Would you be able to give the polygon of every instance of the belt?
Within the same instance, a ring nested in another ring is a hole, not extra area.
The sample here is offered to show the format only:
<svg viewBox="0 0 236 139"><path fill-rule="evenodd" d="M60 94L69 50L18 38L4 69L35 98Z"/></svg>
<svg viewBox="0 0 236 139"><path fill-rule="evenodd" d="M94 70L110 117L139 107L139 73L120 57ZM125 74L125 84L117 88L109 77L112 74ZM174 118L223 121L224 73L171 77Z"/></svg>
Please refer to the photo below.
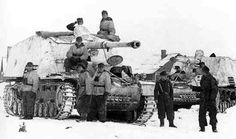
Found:
<svg viewBox="0 0 236 139"><path fill-rule="evenodd" d="M104 31L109 32L109 30L107 29L101 29L101 31Z"/></svg>
<svg viewBox="0 0 236 139"><path fill-rule="evenodd" d="M33 86L33 84L26 83L25 85Z"/></svg>
<svg viewBox="0 0 236 139"><path fill-rule="evenodd" d="M105 87L105 85L94 85L94 87Z"/></svg>
<svg viewBox="0 0 236 139"><path fill-rule="evenodd" d="M82 56L82 54L71 54L74 56Z"/></svg>

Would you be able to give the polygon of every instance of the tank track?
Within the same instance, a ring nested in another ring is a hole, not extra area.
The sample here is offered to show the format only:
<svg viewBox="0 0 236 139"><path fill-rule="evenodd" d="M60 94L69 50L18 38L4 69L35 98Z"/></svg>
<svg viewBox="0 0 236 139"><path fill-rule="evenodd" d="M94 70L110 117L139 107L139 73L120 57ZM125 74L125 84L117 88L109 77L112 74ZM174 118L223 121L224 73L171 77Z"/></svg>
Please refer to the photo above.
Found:
<svg viewBox="0 0 236 139"><path fill-rule="evenodd" d="M56 104L59 108L58 114L57 114L55 118L60 120L68 118L71 114L71 113L74 108L76 101L75 89L74 88L72 84L68 83L63 83L62 85L58 87L56 100ZM59 102L60 99L59 98L61 97L62 102Z"/></svg>
<svg viewBox="0 0 236 139"><path fill-rule="evenodd" d="M19 105L18 107L18 103L20 104L20 100L18 99L17 98L17 97L13 89L11 88L14 86L10 85L6 85L4 89L4 108L6 112L10 115L18 115L18 108L21 109L21 107L20 106L22 105Z"/></svg>
<svg viewBox="0 0 236 139"><path fill-rule="evenodd" d="M226 109L236 105L236 88L219 88L219 91L220 97L218 101L219 105L218 103L218 112L224 113Z"/></svg>
<svg viewBox="0 0 236 139"><path fill-rule="evenodd" d="M146 124L145 124L152 116L156 107L155 100L154 102L154 97L152 96L144 96L144 103L143 108L139 116L132 124L142 126L146 126Z"/></svg>
<svg viewBox="0 0 236 139"><path fill-rule="evenodd" d="M74 87L69 83L60 83L60 84L57 89L56 94L56 100L52 101L44 102L40 100L36 101L35 106L34 113L34 117L54 118L57 119L62 120L68 118L74 108L76 100L75 91ZM9 85L5 87L4 94L4 106L7 113L14 116L21 116L23 115L22 104L22 100L18 99L16 95L16 93L12 88L14 87Z"/></svg>

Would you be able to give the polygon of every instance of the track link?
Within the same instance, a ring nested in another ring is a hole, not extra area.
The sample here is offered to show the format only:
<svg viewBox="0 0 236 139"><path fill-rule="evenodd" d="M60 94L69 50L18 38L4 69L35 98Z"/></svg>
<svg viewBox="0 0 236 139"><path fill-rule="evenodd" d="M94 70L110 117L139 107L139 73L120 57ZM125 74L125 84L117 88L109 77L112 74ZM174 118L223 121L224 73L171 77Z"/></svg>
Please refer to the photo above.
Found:
<svg viewBox="0 0 236 139"><path fill-rule="evenodd" d="M135 122L131 124L142 126L146 126L146 124L145 124L152 116L156 107L155 100L154 102L154 97L150 97L146 96L145 98L144 96L144 107L136 121L133 121Z"/></svg>
<svg viewBox="0 0 236 139"><path fill-rule="evenodd" d="M219 88L220 98L219 97L218 111L222 113L224 113L226 109L236 105L236 89L234 88Z"/></svg>

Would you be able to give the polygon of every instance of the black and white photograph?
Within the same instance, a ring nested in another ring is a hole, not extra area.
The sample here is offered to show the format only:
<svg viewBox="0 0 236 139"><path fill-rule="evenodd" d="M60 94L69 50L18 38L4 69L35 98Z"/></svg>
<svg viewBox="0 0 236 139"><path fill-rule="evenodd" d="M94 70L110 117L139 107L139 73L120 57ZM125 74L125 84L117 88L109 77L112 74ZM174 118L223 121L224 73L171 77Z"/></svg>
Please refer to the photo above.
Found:
<svg viewBox="0 0 236 139"><path fill-rule="evenodd" d="M0 121L0 139L7 139L156 139L236 139L236 19L236 0L119 0L115 1L107 0L0 0Z"/></svg>

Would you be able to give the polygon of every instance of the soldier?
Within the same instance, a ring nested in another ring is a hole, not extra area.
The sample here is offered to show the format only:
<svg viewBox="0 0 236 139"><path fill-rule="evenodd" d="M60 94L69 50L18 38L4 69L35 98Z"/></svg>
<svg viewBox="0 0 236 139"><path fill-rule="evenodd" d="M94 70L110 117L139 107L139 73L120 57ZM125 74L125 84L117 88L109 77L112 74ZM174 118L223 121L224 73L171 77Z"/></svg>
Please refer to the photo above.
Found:
<svg viewBox="0 0 236 139"><path fill-rule="evenodd" d="M88 71L86 70L87 66L87 62L80 62L77 67L78 76L79 90L76 96L77 96L77 110L79 113L82 121L87 120L87 114L88 114L90 98L92 90L91 87L91 80L92 80L91 76L90 76Z"/></svg>
<svg viewBox="0 0 236 139"><path fill-rule="evenodd" d="M28 62L25 68L25 72L23 76L24 80L24 82L22 86L21 87L23 103L23 112L24 116L23 119L33 119L34 111L34 107L36 96L36 95L38 88L39 81L39 77L36 70L33 69L34 66L32 62Z"/></svg>
<svg viewBox="0 0 236 139"><path fill-rule="evenodd" d="M156 81L154 92L154 97L155 101L157 104L158 112L158 116L160 120L160 127L162 127L164 126L164 122L165 114L167 115L167 119L169 120L169 127L176 127L173 122L174 120L173 102L173 90L172 85L169 79L168 79L166 71L162 71L160 74L160 79Z"/></svg>
<svg viewBox="0 0 236 139"><path fill-rule="evenodd" d="M83 40L84 40L88 39L91 33L90 32L84 25L83 27L83 18L77 18L77 21L74 22L67 25L67 29L72 31L74 32L74 36L76 37L80 37L79 36L83 38Z"/></svg>
<svg viewBox="0 0 236 139"><path fill-rule="evenodd" d="M100 30L97 33L97 34L100 38L107 39L113 41L118 41L120 40L118 36L115 35L116 32L115 27L113 21L113 19L112 18L108 16L108 12L104 10L102 12L102 20L100 22L100 28L99 26Z"/></svg>
<svg viewBox="0 0 236 139"><path fill-rule="evenodd" d="M98 64L98 70L94 77L92 82L93 88L92 98L91 100L90 111L88 115L88 121L91 121L96 120L96 115L98 115L98 117L99 121L104 122L106 121L106 101L107 97L111 90L111 81L110 74L106 71L105 70L105 66L103 63L99 63L101 64Z"/></svg>
<svg viewBox="0 0 236 139"><path fill-rule="evenodd" d="M73 67L74 66L78 65L76 64L82 61L86 61L87 60L89 56L88 51L84 44L82 42L82 37L78 37L77 36L75 45L72 45L66 55L67 57L64 62L64 65L66 72L69 72Z"/></svg>
<svg viewBox="0 0 236 139"><path fill-rule="evenodd" d="M202 91L201 90L200 97L200 102L199 117L199 121L200 131L203 132L205 131L205 126L207 126L206 113L208 111L209 111L210 123L212 127L212 131L215 132L217 132L216 126L217 122L217 118L216 117L217 113L216 102L216 98L218 90L217 82L215 78L209 73L209 68L206 66L205 66L201 68L202 73L202 77L200 83Z"/></svg>

